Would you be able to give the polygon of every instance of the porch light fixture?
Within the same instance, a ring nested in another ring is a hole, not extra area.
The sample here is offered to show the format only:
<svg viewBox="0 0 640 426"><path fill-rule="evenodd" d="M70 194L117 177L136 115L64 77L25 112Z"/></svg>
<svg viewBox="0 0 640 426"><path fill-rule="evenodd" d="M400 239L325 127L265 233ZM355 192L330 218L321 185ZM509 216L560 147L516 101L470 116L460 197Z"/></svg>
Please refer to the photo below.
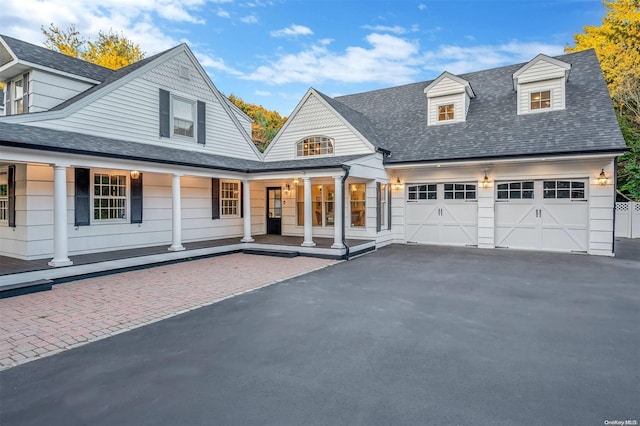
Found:
<svg viewBox="0 0 640 426"><path fill-rule="evenodd" d="M490 187L490 181L487 174L487 173L486 169L484 172L484 176L481 183L482 184L482 188L487 189Z"/></svg>
<svg viewBox="0 0 640 426"><path fill-rule="evenodd" d="M401 181L399 177L397 177L395 182L392 186L393 191L394 190L398 190L402 189L402 185Z"/></svg>
<svg viewBox="0 0 640 426"><path fill-rule="evenodd" d="M132 170L130 173L132 179L137 180L140 176L140 172L137 170Z"/></svg>
<svg viewBox="0 0 640 426"><path fill-rule="evenodd" d="M294 185L298 185L299 181L299 180L297 177L293 179L293 181Z"/></svg>
<svg viewBox="0 0 640 426"><path fill-rule="evenodd" d="M284 191L286 195L289 195L291 191L291 188L289 183L285 183L284 187Z"/></svg>
<svg viewBox="0 0 640 426"><path fill-rule="evenodd" d="M598 183L600 186L604 186L607 184L608 180L608 179L603 169L602 168L598 178Z"/></svg>

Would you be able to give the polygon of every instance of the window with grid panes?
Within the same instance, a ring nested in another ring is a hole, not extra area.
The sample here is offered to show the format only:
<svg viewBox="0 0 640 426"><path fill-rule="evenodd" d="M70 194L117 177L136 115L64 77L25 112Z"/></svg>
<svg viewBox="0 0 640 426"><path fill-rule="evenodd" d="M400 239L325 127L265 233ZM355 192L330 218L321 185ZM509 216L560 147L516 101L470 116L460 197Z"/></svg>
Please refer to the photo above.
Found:
<svg viewBox="0 0 640 426"><path fill-rule="evenodd" d="M520 199L534 199L534 181L519 181L517 182L505 182L497 184L497 200Z"/></svg>
<svg viewBox="0 0 640 426"><path fill-rule="evenodd" d="M550 180L545 180L543 183L543 197L546 199L585 199L585 183L582 181Z"/></svg>
<svg viewBox="0 0 640 426"><path fill-rule="evenodd" d="M220 196L220 212L221 216L239 216L239 207L240 203L239 194L239 182L221 181Z"/></svg>
<svg viewBox="0 0 640 426"><path fill-rule="evenodd" d="M8 222L8 167L0 167L0 223L5 224Z"/></svg>
<svg viewBox="0 0 640 426"><path fill-rule="evenodd" d="M454 104L449 104L445 105L442 105L438 106L438 121L442 121L453 120L454 118Z"/></svg>
<svg viewBox="0 0 640 426"><path fill-rule="evenodd" d="M429 200L433 200L437 199L437 184L424 184L422 185L412 185L408 186L407 193L407 199L410 201Z"/></svg>
<svg viewBox="0 0 640 426"><path fill-rule="evenodd" d="M93 214L94 221L101 221L121 219L126 219L127 213L127 174L94 173Z"/></svg>
<svg viewBox="0 0 640 426"><path fill-rule="evenodd" d="M531 110L546 109L551 107L551 91L547 90L547 91L534 92L530 93L530 106Z"/></svg>
<svg viewBox="0 0 640 426"><path fill-rule="evenodd" d="M449 200L453 199L458 200L476 200L476 184L448 183L444 183L444 198Z"/></svg>
<svg viewBox="0 0 640 426"><path fill-rule="evenodd" d="M298 142L296 146L296 155L299 157L334 154L333 140L330 138L322 136L317 136L304 139Z"/></svg>

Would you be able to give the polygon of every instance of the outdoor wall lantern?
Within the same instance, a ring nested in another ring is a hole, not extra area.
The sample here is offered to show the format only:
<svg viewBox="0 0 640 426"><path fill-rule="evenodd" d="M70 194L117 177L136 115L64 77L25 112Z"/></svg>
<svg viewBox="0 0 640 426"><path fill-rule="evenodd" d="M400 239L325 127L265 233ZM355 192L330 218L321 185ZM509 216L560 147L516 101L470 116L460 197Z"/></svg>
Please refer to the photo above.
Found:
<svg viewBox="0 0 640 426"><path fill-rule="evenodd" d="M487 189L490 187L490 181L487 174L487 173L486 169L484 172L484 176L481 183L482 184L482 188Z"/></svg>
<svg viewBox="0 0 640 426"><path fill-rule="evenodd" d="M598 178L598 183L600 186L604 186L607 185L608 181L608 179L603 169L602 168Z"/></svg>
<svg viewBox="0 0 640 426"><path fill-rule="evenodd" d="M399 177L397 177L395 182L392 186L393 191L394 190L398 190L402 189L402 183Z"/></svg>
<svg viewBox="0 0 640 426"><path fill-rule="evenodd" d="M294 185L298 185L299 181L297 177L293 179L293 181Z"/></svg>
<svg viewBox="0 0 640 426"><path fill-rule="evenodd" d="M132 179L137 180L140 176L140 172L137 170L132 170L130 173Z"/></svg>
<svg viewBox="0 0 640 426"><path fill-rule="evenodd" d="M289 183L285 183L284 190L285 194L288 195L289 195L291 191L291 187Z"/></svg>

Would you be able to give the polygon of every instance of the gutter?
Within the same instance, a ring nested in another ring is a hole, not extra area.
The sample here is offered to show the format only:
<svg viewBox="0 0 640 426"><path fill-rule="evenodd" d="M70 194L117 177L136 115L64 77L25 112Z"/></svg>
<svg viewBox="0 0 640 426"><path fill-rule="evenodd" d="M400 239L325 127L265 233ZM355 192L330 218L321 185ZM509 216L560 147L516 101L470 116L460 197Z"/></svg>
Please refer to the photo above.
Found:
<svg viewBox="0 0 640 426"><path fill-rule="evenodd" d="M349 251L349 247L346 242L346 221L345 217L346 209L346 194L345 187L346 181L349 176L351 166L347 165L341 165L345 173L342 178L342 212L341 210L342 217L342 243L345 248L345 254L344 259L348 261L350 252Z"/></svg>

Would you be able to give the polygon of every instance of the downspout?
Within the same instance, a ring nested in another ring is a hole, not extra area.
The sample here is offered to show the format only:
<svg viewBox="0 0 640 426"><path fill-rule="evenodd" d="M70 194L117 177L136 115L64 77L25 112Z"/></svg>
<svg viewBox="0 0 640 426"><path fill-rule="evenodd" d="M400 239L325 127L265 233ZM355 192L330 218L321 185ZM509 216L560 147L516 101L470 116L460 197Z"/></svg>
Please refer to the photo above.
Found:
<svg viewBox="0 0 640 426"><path fill-rule="evenodd" d="M349 260L349 247L346 242L346 220L345 216L346 210L346 193L345 187L346 181L349 176L350 170L350 166L344 165L341 167L344 169L345 173L342 178L342 213L341 211L342 217L342 243L345 248L345 260Z"/></svg>

